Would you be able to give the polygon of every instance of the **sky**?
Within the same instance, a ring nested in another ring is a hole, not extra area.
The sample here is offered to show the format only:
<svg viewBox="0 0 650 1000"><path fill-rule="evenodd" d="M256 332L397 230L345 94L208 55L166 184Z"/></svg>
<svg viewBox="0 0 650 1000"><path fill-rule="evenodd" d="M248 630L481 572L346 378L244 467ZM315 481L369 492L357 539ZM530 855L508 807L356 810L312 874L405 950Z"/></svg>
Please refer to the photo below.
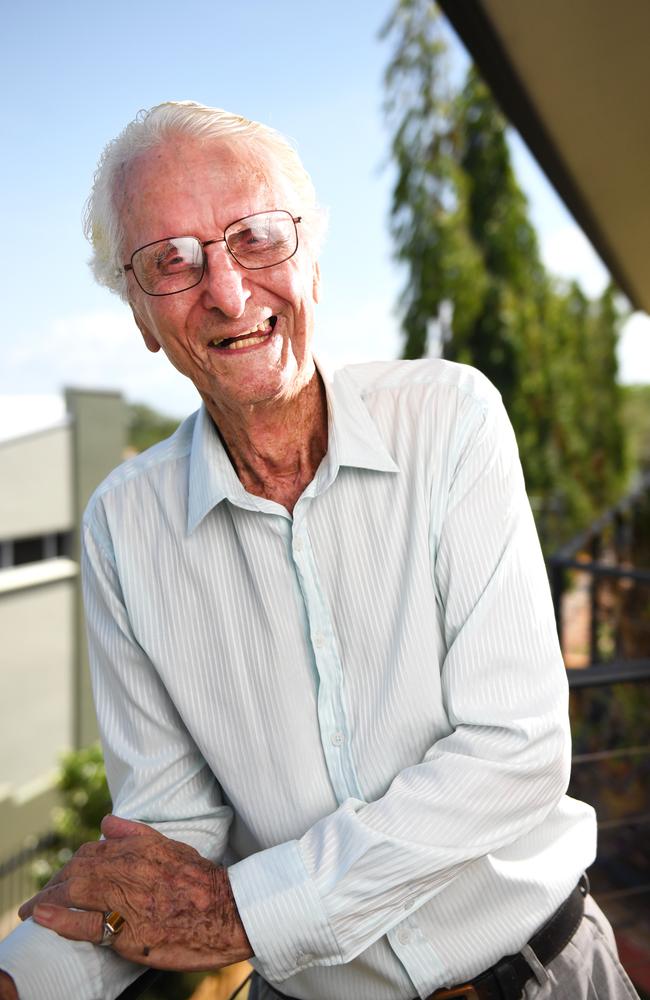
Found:
<svg viewBox="0 0 650 1000"><path fill-rule="evenodd" d="M185 5L159 0L97 2L24 0L3 6L0 46L0 83L4 97L4 154L0 159L0 213L4 228L0 272L3 312L0 328L0 437L23 429L19 422L45 422L62 405L51 397L65 386L120 389L130 401L144 402L179 418L197 407L197 392L162 356L146 352L126 305L93 282L87 264L89 252L80 228L83 208L101 150L139 110L168 99L192 99L264 121L293 138L330 216L330 230L321 258L323 293L317 332L318 351L333 365L399 355L400 341L396 307L405 276L393 259L388 225L392 172L388 157L389 135L382 113L382 77L392 46L377 36L394 0L328 0L328 4L308 4L293 0L197 0ZM608 278L603 266L514 133L512 147L516 171L527 195L546 264L556 275L579 278L587 294L599 294ZM620 365L624 382L650 381L650 318L637 314L629 320L621 340ZM454 72L461 73L467 58L452 32Z"/></svg>

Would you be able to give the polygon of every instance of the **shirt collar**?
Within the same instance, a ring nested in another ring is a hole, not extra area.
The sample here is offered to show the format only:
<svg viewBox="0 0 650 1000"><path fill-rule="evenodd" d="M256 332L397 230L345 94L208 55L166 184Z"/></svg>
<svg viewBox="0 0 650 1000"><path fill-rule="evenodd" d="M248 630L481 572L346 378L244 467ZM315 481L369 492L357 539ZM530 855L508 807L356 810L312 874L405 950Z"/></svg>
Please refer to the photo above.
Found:
<svg viewBox="0 0 650 1000"><path fill-rule="evenodd" d="M317 367L325 385L328 411L328 452L317 474L319 493L334 481L341 465L383 472L395 472L399 471L362 399L360 390L346 370L342 369L331 374L322 362L318 360ZM237 476L211 417L203 404L198 412L193 431L189 470L187 529L191 534L210 510L225 499L242 508L253 510L268 509L268 501L248 494Z"/></svg>
<svg viewBox="0 0 650 1000"><path fill-rule="evenodd" d="M319 359L318 368L326 389L328 409L328 451L333 467L347 466L385 472L398 472L398 467L389 452L364 402L359 389L352 377L346 369L340 369L331 374Z"/></svg>
<svg viewBox="0 0 650 1000"><path fill-rule="evenodd" d="M213 421L203 404L198 412L193 431L189 467L187 530L191 534L209 511L226 498L239 506L251 509L256 509L251 496L246 491L236 474Z"/></svg>

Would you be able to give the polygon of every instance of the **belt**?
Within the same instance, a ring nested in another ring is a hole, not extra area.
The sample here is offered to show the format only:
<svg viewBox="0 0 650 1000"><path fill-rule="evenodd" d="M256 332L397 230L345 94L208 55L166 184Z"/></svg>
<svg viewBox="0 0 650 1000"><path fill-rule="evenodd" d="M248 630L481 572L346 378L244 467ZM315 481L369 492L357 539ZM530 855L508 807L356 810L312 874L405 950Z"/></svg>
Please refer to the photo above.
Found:
<svg viewBox="0 0 650 1000"><path fill-rule="evenodd" d="M435 990L426 1000L519 1000L527 982L535 973L523 954L520 952L503 958L493 966L469 982L452 988ZM590 890L587 876L583 875L575 889L550 919L528 942L528 946L542 965L547 966L564 948L572 938L580 923L584 910L584 898Z"/></svg>
<svg viewBox="0 0 650 1000"><path fill-rule="evenodd" d="M520 1000L525 984L534 974L530 964L520 952L503 958L493 966L469 982L449 988L435 990L426 1000L512 1000ZM542 965L547 966L564 948L572 938L580 923L584 910L584 898L589 892L588 876L583 875L575 889L549 920L528 942L528 946ZM271 987L271 995L280 1000L297 1000L284 994L275 987Z"/></svg>

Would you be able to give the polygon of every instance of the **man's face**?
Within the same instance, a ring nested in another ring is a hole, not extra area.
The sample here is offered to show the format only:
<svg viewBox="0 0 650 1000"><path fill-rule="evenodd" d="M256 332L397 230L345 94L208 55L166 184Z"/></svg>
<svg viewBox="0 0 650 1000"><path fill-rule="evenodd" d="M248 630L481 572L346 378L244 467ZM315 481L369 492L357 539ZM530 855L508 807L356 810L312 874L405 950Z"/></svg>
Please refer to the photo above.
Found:
<svg viewBox="0 0 650 1000"><path fill-rule="evenodd" d="M318 288L318 267L298 223L299 246L296 254L286 262L259 270L245 270L231 256L222 241L206 248L207 266L201 283L192 288L169 296L151 297L139 288L133 274L129 274L129 301L147 347L154 352L161 348L177 369L190 378L212 411L236 411L248 405L290 399L314 374L311 345ZM260 151L241 144L228 145L180 137L142 155L127 170L119 206L125 231L124 261L141 246L166 237L190 235L205 241L223 236L225 228L234 221L261 211L284 209L296 217L302 211L293 188Z"/></svg>

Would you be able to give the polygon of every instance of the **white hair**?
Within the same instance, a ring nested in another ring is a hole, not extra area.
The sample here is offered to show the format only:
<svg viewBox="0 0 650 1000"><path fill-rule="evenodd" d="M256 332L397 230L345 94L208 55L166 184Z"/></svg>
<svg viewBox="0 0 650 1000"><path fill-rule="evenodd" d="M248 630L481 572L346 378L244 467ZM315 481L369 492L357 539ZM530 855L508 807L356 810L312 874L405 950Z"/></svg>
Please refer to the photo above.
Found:
<svg viewBox="0 0 650 1000"><path fill-rule="evenodd" d="M118 186L128 165L144 152L162 144L171 136L182 134L200 139L250 143L271 156L271 161L292 185L298 197L299 211L306 223L302 229L316 255L324 238L327 222L326 213L317 203L314 186L295 149L285 137L273 128L223 110L188 101L162 103L148 110L142 110L102 152L94 178L93 186L84 210L84 232L93 249L90 265L96 280L127 300L127 283L123 267L124 233L117 201Z"/></svg>

